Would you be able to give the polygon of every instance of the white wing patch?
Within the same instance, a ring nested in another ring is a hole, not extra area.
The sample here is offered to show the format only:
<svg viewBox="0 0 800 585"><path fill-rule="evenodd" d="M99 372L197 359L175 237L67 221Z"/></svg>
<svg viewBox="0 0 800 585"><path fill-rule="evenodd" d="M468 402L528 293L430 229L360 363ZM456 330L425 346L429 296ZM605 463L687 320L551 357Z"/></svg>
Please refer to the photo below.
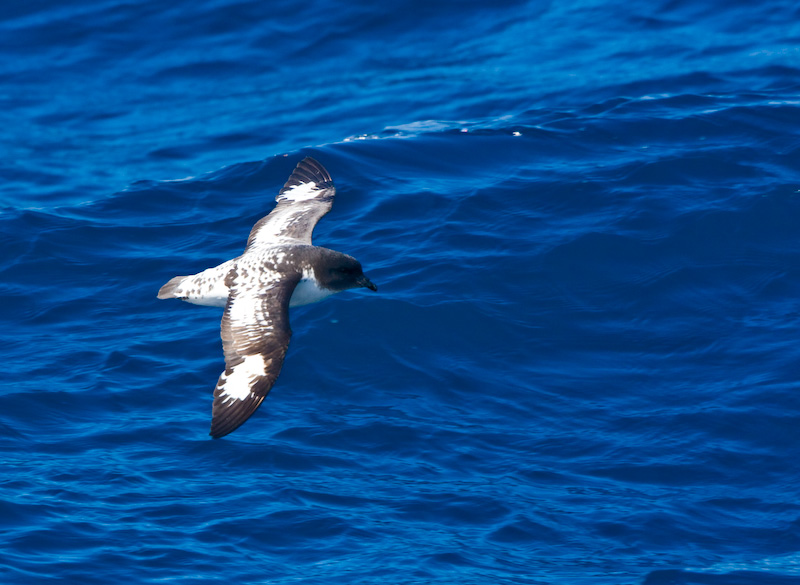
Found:
<svg viewBox="0 0 800 585"><path fill-rule="evenodd" d="M242 362L233 367L230 374L223 373L221 377L220 384L223 389L221 397L226 403L236 400L243 400L248 397L251 393L250 389L253 383L257 378L265 376L272 360L265 360L261 354L252 354L244 357Z"/></svg>
<svg viewBox="0 0 800 585"><path fill-rule="evenodd" d="M281 243L298 243L297 239L286 235L292 233L292 228L295 224L304 222L303 212L305 208L299 210L295 209L283 210L274 211L269 217L270 221L265 223L260 226L257 232L257 237L252 239L253 245L250 249L265 249Z"/></svg>
<svg viewBox="0 0 800 585"><path fill-rule="evenodd" d="M284 201L303 201L315 198L321 189L316 183L312 182L300 184L285 190L275 199L279 202Z"/></svg>

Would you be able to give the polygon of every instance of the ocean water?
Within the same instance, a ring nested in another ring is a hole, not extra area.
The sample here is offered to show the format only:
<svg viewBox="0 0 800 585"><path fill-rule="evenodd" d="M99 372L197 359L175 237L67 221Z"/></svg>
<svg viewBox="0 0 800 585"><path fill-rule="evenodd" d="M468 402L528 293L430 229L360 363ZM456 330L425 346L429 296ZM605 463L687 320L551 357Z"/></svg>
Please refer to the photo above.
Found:
<svg viewBox="0 0 800 585"><path fill-rule="evenodd" d="M800 583L800 10L795 2L594 1L392 2L210 0L174 3L39 0L0 7L0 356L5 372L0 402L0 583L269 584L782 585ZM279 381L255 416L220 441L209 439L211 392L223 365L217 309L155 299L159 287L174 275L196 272L241 253L252 223L270 211L275 195L297 162L310 154L329 168L337 187L336 204L315 230L315 242L356 256L380 292L350 291L290 313L294 335Z"/></svg>

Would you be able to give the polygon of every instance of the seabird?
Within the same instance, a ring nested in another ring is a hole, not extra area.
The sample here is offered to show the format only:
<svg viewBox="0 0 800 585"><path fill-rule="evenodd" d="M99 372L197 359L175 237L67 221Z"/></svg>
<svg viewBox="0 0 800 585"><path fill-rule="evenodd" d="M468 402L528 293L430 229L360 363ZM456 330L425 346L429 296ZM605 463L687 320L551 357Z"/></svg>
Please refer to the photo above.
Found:
<svg viewBox="0 0 800 585"><path fill-rule="evenodd" d="M210 434L214 439L229 434L245 422L260 405L278 378L291 336L288 308L316 302L340 291L362 287L375 291L377 287L364 275L361 264L353 257L333 250L312 245L312 232L319 219L331 209L336 189L327 170L313 158L307 157L299 163L277 196L275 208L253 226L242 255L194 275L174 277L159 290L158 299L177 298L194 304L225 307L221 323L221 335L225 360L225 370L220 376L214 391Z"/></svg>

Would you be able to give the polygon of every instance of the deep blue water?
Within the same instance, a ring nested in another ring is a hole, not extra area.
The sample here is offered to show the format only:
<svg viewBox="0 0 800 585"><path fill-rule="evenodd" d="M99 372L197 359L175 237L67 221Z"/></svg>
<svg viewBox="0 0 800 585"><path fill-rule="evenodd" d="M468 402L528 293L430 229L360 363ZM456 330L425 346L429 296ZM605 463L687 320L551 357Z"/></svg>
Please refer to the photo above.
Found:
<svg viewBox="0 0 800 585"><path fill-rule="evenodd" d="M255 1L151 2L37 0L0 7L0 358L5 369L0 408L0 583L277 584L783 585L800 583L800 12L796 2L667 1L458 2ZM209 439L211 392L223 365L217 309L155 299L159 287L174 275L196 272L241 253L251 225L272 208L274 196L300 158L315 156L332 174L339 193L333 211L317 226L314 242L357 256L380 293L352 291L291 312L294 337L279 381L257 414L224 440Z"/></svg>

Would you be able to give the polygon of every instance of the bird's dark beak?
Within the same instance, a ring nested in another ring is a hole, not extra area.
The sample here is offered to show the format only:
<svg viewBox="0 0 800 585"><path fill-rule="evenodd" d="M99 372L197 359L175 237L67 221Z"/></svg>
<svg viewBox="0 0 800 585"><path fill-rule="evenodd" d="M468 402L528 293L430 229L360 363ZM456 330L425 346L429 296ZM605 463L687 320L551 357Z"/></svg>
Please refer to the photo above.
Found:
<svg viewBox="0 0 800 585"><path fill-rule="evenodd" d="M373 291L377 291L378 289L376 285L369 280L366 276L362 275L357 282L361 287L367 288Z"/></svg>

